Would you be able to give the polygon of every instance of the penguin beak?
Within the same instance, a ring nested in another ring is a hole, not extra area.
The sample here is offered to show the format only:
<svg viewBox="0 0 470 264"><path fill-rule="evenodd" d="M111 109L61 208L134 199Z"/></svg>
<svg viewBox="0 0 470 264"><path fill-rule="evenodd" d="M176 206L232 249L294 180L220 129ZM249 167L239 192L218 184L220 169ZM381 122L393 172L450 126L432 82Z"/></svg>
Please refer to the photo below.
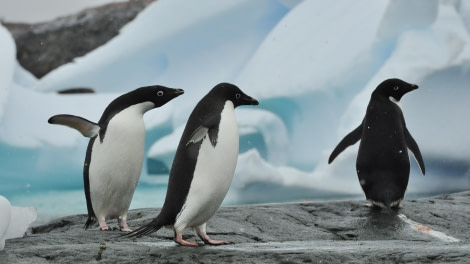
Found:
<svg viewBox="0 0 470 264"><path fill-rule="evenodd" d="M411 90L419 89L418 88L419 86L415 84L411 84Z"/></svg>
<svg viewBox="0 0 470 264"><path fill-rule="evenodd" d="M184 94L184 90L180 89L174 89L174 92L175 96L180 96L178 95Z"/></svg>
<svg viewBox="0 0 470 264"><path fill-rule="evenodd" d="M244 99L244 100L247 104L248 105L259 105L259 102L255 99L249 96L246 96Z"/></svg>

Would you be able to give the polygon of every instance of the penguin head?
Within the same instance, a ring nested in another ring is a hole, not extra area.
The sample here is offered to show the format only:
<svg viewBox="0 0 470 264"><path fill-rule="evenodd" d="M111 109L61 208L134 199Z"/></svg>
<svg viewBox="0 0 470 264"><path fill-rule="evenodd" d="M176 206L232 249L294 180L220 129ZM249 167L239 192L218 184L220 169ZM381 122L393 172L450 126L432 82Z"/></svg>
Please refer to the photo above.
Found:
<svg viewBox="0 0 470 264"><path fill-rule="evenodd" d="M213 88L209 94L211 94L214 96L221 97L224 101L231 100L234 106L235 107L242 105L258 105L259 103L257 100L247 95L243 92L236 86L232 84L228 83L220 83Z"/></svg>
<svg viewBox="0 0 470 264"><path fill-rule="evenodd" d="M154 108L160 107L174 98L184 93L184 91L180 89L175 89L157 85L152 86L148 86L139 88L127 93L120 96L111 102L106 108L99 122L101 124L107 123L112 117L121 111L131 106L136 105L143 103L149 102L152 104L146 104L141 108L142 114Z"/></svg>
<svg viewBox="0 0 470 264"><path fill-rule="evenodd" d="M393 78L395 79L388 79L382 82L375 90L372 95L373 96L378 96L388 98L391 100L395 102L399 102L403 95L409 92L418 88L418 86L414 84L411 84L399 79Z"/></svg>
<svg viewBox="0 0 470 264"><path fill-rule="evenodd" d="M134 95L133 96L136 103L143 102L151 102L154 104L154 108L160 107L171 100L185 92L181 89L174 89L159 85L154 85L152 86L148 86L139 88L133 91Z"/></svg>

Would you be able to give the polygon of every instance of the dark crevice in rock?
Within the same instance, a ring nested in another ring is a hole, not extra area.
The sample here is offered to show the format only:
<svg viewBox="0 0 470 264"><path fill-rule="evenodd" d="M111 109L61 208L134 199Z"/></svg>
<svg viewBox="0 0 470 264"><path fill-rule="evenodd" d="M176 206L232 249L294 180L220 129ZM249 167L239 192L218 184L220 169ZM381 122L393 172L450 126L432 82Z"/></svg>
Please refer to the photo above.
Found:
<svg viewBox="0 0 470 264"><path fill-rule="evenodd" d="M291 218L292 219L293 219L298 223L304 226L309 227L312 225L310 224L309 224L304 221L300 219L299 218L287 213L285 213L283 214Z"/></svg>
<svg viewBox="0 0 470 264"><path fill-rule="evenodd" d="M55 229L73 225L74 223L65 219L60 219L60 220L44 225L39 226L31 228L32 232L32 234L35 234L48 233Z"/></svg>

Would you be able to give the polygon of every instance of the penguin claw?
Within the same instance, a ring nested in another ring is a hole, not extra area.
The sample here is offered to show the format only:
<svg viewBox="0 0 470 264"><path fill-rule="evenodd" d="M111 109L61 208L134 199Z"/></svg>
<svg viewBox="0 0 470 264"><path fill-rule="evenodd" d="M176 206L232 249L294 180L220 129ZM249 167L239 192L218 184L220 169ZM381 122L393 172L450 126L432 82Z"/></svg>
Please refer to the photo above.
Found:
<svg viewBox="0 0 470 264"><path fill-rule="evenodd" d="M200 245L196 242L191 241L187 241L183 239L179 240L175 240L175 242L182 246L185 246L196 247Z"/></svg>
<svg viewBox="0 0 470 264"><path fill-rule="evenodd" d="M132 232L133 230L128 227L121 227L120 231L125 232Z"/></svg>
<svg viewBox="0 0 470 264"><path fill-rule="evenodd" d="M209 237L205 232L199 232L198 235L204 242L205 245L214 245L212 246L224 245L233 244L233 242L226 241L222 240L214 240Z"/></svg>
<svg viewBox="0 0 470 264"><path fill-rule="evenodd" d="M196 247L200 245L196 242L188 241L184 240L181 233L179 233L175 232L175 242L182 246L187 246Z"/></svg>
<svg viewBox="0 0 470 264"><path fill-rule="evenodd" d="M103 231L112 231L112 229L110 229L107 225L105 221L101 221L99 222L100 230Z"/></svg>
<svg viewBox="0 0 470 264"><path fill-rule="evenodd" d="M210 239L206 241L203 242L207 245L211 245L215 246L222 245L226 245L233 244L233 242L221 240L214 240Z"/></svg>

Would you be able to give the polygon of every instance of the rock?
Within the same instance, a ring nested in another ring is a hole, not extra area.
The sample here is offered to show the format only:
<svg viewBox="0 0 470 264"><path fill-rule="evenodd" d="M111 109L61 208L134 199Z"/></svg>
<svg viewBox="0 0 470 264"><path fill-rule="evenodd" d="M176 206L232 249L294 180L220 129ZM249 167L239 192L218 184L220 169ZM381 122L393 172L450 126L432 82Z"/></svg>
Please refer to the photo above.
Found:
<svg viewBox="0 0 470 264"><path fill-rule="evenodd" d="M155 0L134 0L125 2L114 3L95 8L87 9L76 14L56 19L49 22L34 24L24 24L10 23L3 21L2 23L12 34L15 40L17 48L17 58L20 64L38 78L40 78L59 66L72 61L75 57L79 57L102 45L119 33L120 28L130 21L133 20L138 13Z"/></svg>
<svg viewBox="0 0 470 264"><path fill-rule="evenodd" d="M470 191L454 194L416 200L408 200L403 203L403 208L397 211L379 210L372 210L364 206L364 201L310 202L222 207L208 223L208 233L212 238L232 241L235 244L220 246L204 246L192 248L178 246L173 241L173 232L168 229L163 229L146 237L134 239L122 238L119 231L105 232L99 231L97 226L90 230L84 230L83 226L86 220L86 215L68 216L31 229L24 238L7 240L4 251L0 252L0 259L6 263L24 262L29 263L81 263L85 262L116 263L140 262L153 263L302 263L306 262L325 263L466 263L470 258ZM140 209L129 212L129 226L136 228L146 223L156 216L159 210L155 209ZM185 234L186 239L200 241L188 230Z"/></svg>

